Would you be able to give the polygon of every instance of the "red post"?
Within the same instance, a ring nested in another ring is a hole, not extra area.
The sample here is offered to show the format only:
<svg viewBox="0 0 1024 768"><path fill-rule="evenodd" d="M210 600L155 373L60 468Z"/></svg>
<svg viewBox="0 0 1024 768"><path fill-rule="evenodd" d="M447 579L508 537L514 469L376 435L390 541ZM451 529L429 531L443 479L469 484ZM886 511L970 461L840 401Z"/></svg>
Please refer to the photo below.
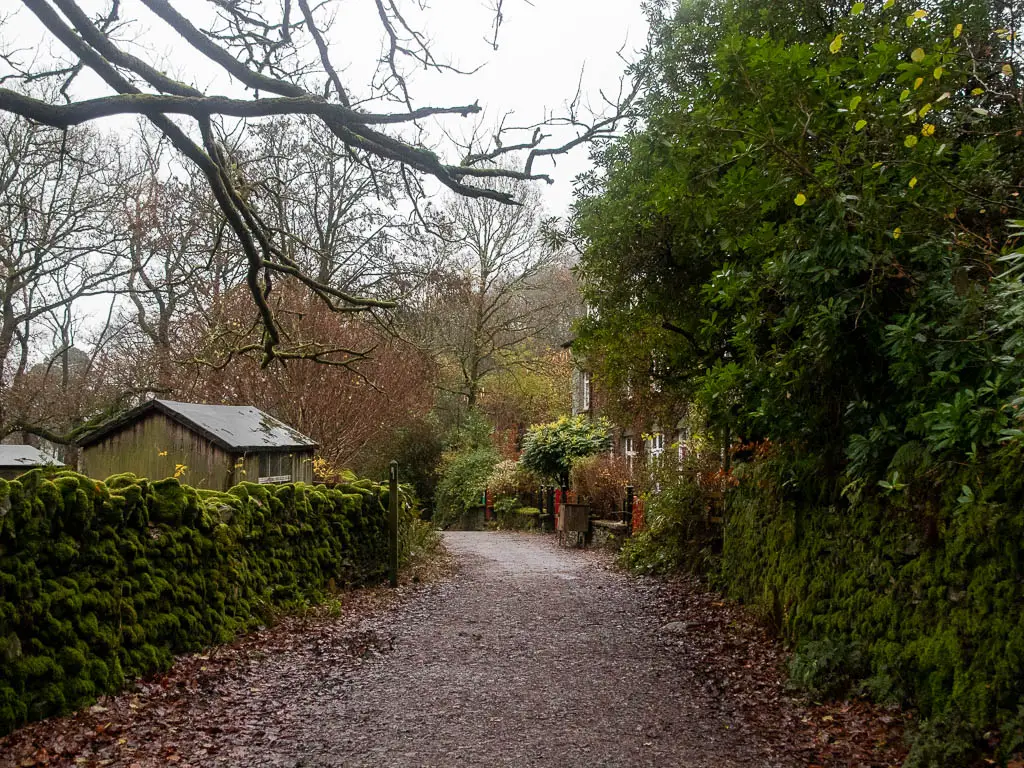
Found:
<svg viewBox="0 0 1024 768"><path fill-rule="evenodd" d="M634 499L633 505L632 526L632 533L636 533L643 529L645 523L644 516L644 506L642 498L638 496Z"/></svg>

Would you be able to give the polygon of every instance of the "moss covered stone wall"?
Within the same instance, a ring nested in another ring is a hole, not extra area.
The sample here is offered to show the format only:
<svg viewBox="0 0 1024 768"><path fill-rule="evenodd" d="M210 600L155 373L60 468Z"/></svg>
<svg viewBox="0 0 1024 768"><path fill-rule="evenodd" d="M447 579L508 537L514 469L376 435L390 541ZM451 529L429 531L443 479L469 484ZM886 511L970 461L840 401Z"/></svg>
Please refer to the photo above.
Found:
<svg viewBox="0 0 1024 768"><path fill-rule="evenodd" d="M1020 744L1024 703L1024 479L1020 449L1006 450L983 465L972 465L891 494L868 494L854 503L831 504L808 497L818 483L810 472L804 477L790 465L766 462L737 470L741 482L729 500L721 578L728 593L758 607L797 648L792 668L795 679L822 695L841 694L852 686L883 700L898 700L916 705L925 724L917 738L911 765L959 765L992 725L1000 726L1005 749Z"/></svg>
<svg viewBox="0 0 1024 768"><path fill-rule="evenodd" d="M70 472L48 474L36 470L13 482L0 481L0 734L23 723L76 709L122 687L126 679L167 669L174 655L222 642L260 623L269 611L316 599L333 585L378 580L386 569L386 490L363 480L330 489L299 484L271 486L244 483L226 492L198 491L171 479L153 482L122 474L101 482Z"/></svg>

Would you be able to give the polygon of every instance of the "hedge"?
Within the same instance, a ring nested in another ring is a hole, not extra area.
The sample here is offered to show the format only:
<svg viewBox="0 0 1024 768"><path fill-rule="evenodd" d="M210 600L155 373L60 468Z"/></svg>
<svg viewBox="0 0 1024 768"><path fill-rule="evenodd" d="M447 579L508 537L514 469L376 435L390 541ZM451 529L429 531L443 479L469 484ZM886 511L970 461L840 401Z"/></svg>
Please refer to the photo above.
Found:
<svg viewBox="0 0 1024 768"><path fill-rule="evenodd" d="M116 692L129 679L168 669L175 654L223 642L262 623L273 612L318 599L336 585L376 581L386 570L386 490L365 479L330 489L299 484L268 486L244 483L226 492L196 490L171 479L155 482L119 474L102 483L72 472L48 473L37 469L12 482L0 480L0 735L28 721L65 713L91 704L99 695Z"/></svg>

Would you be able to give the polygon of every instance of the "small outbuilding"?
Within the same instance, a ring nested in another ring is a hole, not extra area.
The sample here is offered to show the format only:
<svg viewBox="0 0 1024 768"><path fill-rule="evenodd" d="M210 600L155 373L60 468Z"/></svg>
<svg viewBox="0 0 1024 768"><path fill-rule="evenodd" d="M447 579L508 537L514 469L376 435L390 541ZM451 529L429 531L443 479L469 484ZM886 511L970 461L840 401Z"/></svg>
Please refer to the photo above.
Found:
<svg viewBox="0 0 1024 768"><path fill-rule="evenodd" d="M294 429L254 407L185 403L155 399L127 412L92 431L78 441L81 450L79 471L95 479L126 472L153 479L177 477L187 484L199 488L225 490L242 481L264 483L313 482L313 454L318 444Z"/></svg>
<svg viewBox="0 0 1024 768"><path fill-rule="evenodd" d="M33 446L20 444L8 445L0 445L0 479L11 480L32 469L43 467L64 467L63 463L48 455Z"/></svg>

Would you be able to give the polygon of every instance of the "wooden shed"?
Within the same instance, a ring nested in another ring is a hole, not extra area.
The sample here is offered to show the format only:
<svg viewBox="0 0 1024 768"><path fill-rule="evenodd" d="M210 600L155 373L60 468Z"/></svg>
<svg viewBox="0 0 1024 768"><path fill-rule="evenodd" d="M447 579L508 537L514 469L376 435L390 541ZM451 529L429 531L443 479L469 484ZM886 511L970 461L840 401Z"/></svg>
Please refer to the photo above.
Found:
<svg viewBox="0 0 1024 768"><path fill-rule="evenodd" d="M102 425L79 440L81 451L79 471L89 476L102 479L114 474L129 472L152 479L176 477L192 487L225 490L242 481L264 483L313 482L312 458L317 443L282 422L251 406L232 406L185 403L156 399L148 402Z"/></svg>
<svg viewBox="0 0 1024 768"><path fill-rule="evenodd" d="M48 455L33 446L20 444L13 445L0 445L0 478L10 480L34 468L50 466L57 467L64 467L63 463Z"/></svg>

